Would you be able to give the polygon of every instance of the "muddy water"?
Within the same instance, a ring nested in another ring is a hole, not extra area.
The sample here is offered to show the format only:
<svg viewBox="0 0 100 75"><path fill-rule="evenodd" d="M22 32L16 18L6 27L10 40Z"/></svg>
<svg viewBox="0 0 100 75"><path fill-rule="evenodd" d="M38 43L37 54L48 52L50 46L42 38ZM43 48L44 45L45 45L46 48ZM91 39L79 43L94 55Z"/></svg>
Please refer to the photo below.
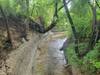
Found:
<svg viewBox="0 0 100 75"><path fill-rule="evenodd" d="M44 42L40 44L36 53L34 67L33 75L68 75L64 67L65 62L66 63L64 58L64 54L63 51L58 50L62 47L62 46L64 42L66 39L67 38L62 39L56 38L58 39L53 39L51 40L50 38L48 42L48 40L42 41L40 42Z"/></svg>
<svg viewBox="0 0 100 75"><path fill-rule="evenodd" d="M48 63L49 61L48 66L48 75L66 75L65 71L64 64L66 64L64 55L63 51L58 50L62 47L62 46L65 40L66 39L55 39L57 40L52 40L49 45L48 52L48 59L49 59Z"/></svg>

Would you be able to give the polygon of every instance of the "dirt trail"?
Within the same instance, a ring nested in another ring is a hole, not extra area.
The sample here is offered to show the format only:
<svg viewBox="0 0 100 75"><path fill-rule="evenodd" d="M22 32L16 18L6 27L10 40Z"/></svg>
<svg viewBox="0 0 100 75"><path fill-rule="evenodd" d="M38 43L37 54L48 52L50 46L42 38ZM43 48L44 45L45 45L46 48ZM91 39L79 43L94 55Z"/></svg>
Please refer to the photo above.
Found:
<svg viewBox="0 0 100 75"><path fill-rule="evenodd" d="M69 75L64 67L65 62L63 52L59 51L59 49L63 43L64 41L64 39L60 39L61 38L58 33L56 36L55 34L51 34L53 35L49 35L46 39L41 41L39 47L38 45L38 49L35 55L35 59L34 62L35 60L33 71L33 75ZM55 36L54 38L50 36L54 36L55 35L57 38L56 40ZM59 35L59 40L58 38L57 35L58 37ZM62 36L61 33L60 35Z"/></svg>

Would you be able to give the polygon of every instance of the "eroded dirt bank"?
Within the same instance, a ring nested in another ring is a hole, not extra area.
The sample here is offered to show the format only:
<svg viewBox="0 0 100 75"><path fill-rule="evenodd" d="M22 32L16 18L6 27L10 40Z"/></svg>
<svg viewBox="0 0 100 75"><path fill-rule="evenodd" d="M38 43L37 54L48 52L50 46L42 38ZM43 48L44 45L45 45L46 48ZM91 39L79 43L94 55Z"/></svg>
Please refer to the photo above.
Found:
<svg viewBox="0 0 100 75"><path fill-rule="evenodd" d="M32 71L34 56L36 48L38 43L37 40L39 41L40 39L39 35L38 35L34 33L30 39L30 41L26 42L17 49L12 51L13 52L9 53L6 60L2 62L2 67L0 69L0 75L32 75Z"/></svg>

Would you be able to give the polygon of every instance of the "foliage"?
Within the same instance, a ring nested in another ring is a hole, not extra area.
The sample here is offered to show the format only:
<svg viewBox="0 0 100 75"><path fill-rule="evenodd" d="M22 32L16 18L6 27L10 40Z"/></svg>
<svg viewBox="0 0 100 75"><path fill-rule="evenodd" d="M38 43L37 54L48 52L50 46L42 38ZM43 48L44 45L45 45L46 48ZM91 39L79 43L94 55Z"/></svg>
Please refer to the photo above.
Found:
<svg viewBox="0 0 100 75"><path fill-rule="evenodd" d="M59 2L58 3L58 10L62 5L63 7L63 0L0 0L0 6L2 6L6 15L6 16L10 16L11 14L15 16L22 15L27 16L25 17L30 18L38 23L39 23L39 17L42 17L42 19L44 22L44 26L47 27L51 22L54 15L55 9L55 1ZM71 2L67 5L69 10L69 12L71 15L72 21L73 19L74 26L77 32L78 36L79 48L80 52L84 52L84 51L87 47L90 38L92 33L93 19L93 15L91 7L88 2L90 1L93 4L91 1L93 0L71 0ZM80 66L82 70L85 71L93 72L100 68L100 63L99 59L100 55L99 52L100 54L99 48L100 50L100 42L98 42L95 46L93 50L90 50L90 51L85 57L81 59L77 58L76 54L75 53L74 48L75 44L71 43L67 49L66 48L66 53L68 57L69 61L69 63L75 66L80 68ZM68 22L68 17L66 20L66 15L63 8L60 11L59 9L58 15L57 26L54 28L58 31L62 31L70 37L73 38L71 26L69 20ZM97 7L96 9L97 15L96 13L97 19L98 20L100 20L100 8ZM98 0L97 0L99 5L100 5L100 1ZM72 38L71 41L73 41Z"/></svg>
<svg viewBox="0 0 100 75"><path fill-rule="evenodd" d="M91 24L92 18L92 14L90 8L90 6L89 6L87 1L89 0L76 0L72 2L72 4L71 11L73 20L76 27L76 29L78 33L78 37L80 38L85 37L89 37L89 36L91 32L91 28L92 22ZM75 8L74 9L74 7L75 7Z"/></svg>
<svg viewBox="0 0 100 75"><path fill-rule="evenodd" d="M100 57L99 59L100 55L100 50L99 52L100 48L100 40L95 46L93 50L88 53L83 59L79 59L77 58L73 49L73 45L72 47L73 44L69 44L71 45L66 49L66 53L68 56L69 64L73 65L75 67L80 68L82 72L87 72L89 74L93 75L97 73L98 70L99 72L100 66Z"/></svg>

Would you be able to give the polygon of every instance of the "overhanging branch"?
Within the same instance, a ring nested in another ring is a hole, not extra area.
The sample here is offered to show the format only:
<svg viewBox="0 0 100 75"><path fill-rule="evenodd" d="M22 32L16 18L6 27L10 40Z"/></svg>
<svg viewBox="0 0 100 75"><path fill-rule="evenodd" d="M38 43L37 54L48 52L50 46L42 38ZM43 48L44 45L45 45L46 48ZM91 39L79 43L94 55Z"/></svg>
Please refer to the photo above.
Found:
<svg viewBox="0 0 100 75"><path fill-rule="evenodd" d="M57 10L59 11L65 6L63 5ZM66 5L70 3L71 0L69 0L66 4Z"/></svg>
<svg viewBox="0 0 100 75"><path fill-rule="evenodd" d="M96 5L97 5L99 9L100 7L100 6L96 0Z"/></svg>
<svg viewBox="0 0 100 75"><path fill-rule="evenodd" d="M52 28L56 26L58 15L57 6L58 8L58 2L59 1L55 0L54 4L55 2L55 6L53 7L55 7L55 11L53 16L51 24L46 28L42 27L45 25L41 25L35 22L31 19L30 20L30 24L32 28L40 33L45 33L52 29Z"/></svg>

